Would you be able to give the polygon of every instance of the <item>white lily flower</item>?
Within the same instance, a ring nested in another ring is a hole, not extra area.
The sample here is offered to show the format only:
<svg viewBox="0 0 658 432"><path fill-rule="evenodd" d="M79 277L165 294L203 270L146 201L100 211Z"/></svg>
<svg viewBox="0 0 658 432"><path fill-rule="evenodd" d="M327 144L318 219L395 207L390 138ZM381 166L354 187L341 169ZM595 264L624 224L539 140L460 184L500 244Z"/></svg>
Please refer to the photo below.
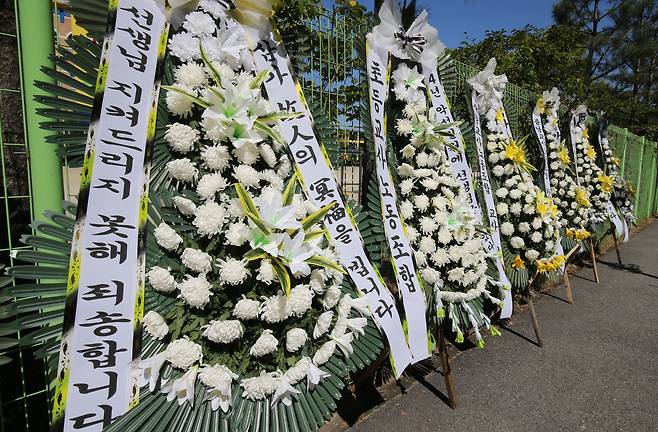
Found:
<svg viewBox="0 0 658 432"><path fill-rule="evenodd" d="M163 386L161 392L167 394L167 401L170 402L176 399L179 405L183 405L186 401L192 405L194 401L195 384L198 370L198 366L196 365L188 370L184 375L171 382L169 382Z"/></svg>
<svg viewBox="0 0 658 432"><path fill-rule="evenodd" d="M339 337L332 338L332 339L340 349L343 353L346 358L350 356L353 352L352 342L354 337L353 333L349 332Z"/></svg>
<svg viewBox="0 0 658 432"><path fill-rule="evenodd" d="M505 74L501 75L494 75L494 73L497 63L495 58L491 58L485 68L476 75L467 81L476 93L476 101L479 107L485 112L489 111L491 102L494 101L502 101L503 95L507 82L507 78Z"/></svg>
<svg viewBox="0 0 658 432"><path fill-rule="evenodd" d="M313 390L314 387L322 381L320 380L331 377L331 374L324 371L317 366L311 361L307 374L307 390L309 391Z"/></svg>
<svg viewBox="0 0 658 432"><path fill-rule="evenodd" d="M310 266L305 261L316 254L318 250L309 243L304 241L304 237L305 235L303 231L299 231L292 239L288 233L283 234L283 239L281 255L286 261L292 273L297 276L298 275L307 276L310 274L311 270Z"/></svg>
<svg viewBox="0 0 658 432"><path fill-rule="evenodd" d="M367 318L357 317L359 318L347 318L347 328L351 330L355 335L358 339L358 336L365 334L364 328L367 324Z"/></svg>
<svg viewBox="0 0 658 432"><path fill-rule="evenodd" d="M262 197L256 199L255 203L258 207L261 219L263 220L268 228L276 228L281 230L298 229L302 227L301 223L296 218L296 214L300 205L296 205L282 206L282 193L277 193L270 196L266 199Z"/></svg>
<svg viewBox="0 0 658 432"><path fill-rule="evenodd" d="M293 401L293 396L296 395L301 394L301 392L293 387L290 383L289 379L284 375L282 375L279 381L277 389L272 397L271 404L272 409L280 400L285 406L290 406Z"/></svg>
<svg viewBox="0 0 658 432"><path fill-rule="evenodd" d="M164 351L147 359L140 359L135 367L140 371L138 386L142 387L148 385L151 392L155 390L160 373L161 368L166 360L166 353Z"/></svg>

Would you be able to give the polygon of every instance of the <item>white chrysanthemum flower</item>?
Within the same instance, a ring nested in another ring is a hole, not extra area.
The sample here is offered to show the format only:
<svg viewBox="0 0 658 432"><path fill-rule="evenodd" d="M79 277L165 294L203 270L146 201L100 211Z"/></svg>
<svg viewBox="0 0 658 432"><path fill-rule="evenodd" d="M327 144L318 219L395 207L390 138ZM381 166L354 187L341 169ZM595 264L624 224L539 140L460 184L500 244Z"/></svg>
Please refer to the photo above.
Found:
<svg viewBox="0 0 658 432"><path fill-rule="evenodd" d="M261 304L260 313L261 320L270 323L277 323L285 320L288 316L287 298L280 290L277 295L270 297L266 297Z"/></svg>
<svg viewBox="0 0 658 432"><path fill-rule="evenodd" d="M190 248L186 248L181 255L181 260L184 265L191 270L200 273L208 273L211 269L211 256L207 253L197 249Z"/></svg>
<svg viewBox="0 0 658 432"><path fill-rule="evenodd" d="M531 236L531 240L535 243L538 243L542 241L543 237L541 232L534 231Z"/></svg>
<svg viewBox="0 0 658 432"><path fill-rule="evenodd" d="M203 327L203 336L213 342L227 344L241 338L244 333L244 327L239 320L211 320L209 324Z"/></svg>
<svg viewBox="0 0 658 432"><path fill-rule="evenodd" d="M195 129L187 125L178 123L168 125L164 136L166 141L172 149L180 153L186 153L192 150L199 137L199 132Z"/></svg>
<svg viewBox="0 0 658 432"><path fill-rule="evenodd" d="M227 147L222 145L217 145L215 146L210 146L204 147L201 153L201 157L204 163L204 165L210 169L215 170L221 172L229 166L230 156L229 151Z"/></svg>
<svg viewBox="0 0 658 432"><path fill-rule="evenodd" d="M498 216L502 216L507 214L509 212L509 208L507 204L500 202L496 207L496 209Z"/></svg>
<svg viewBox="0 0 658 432"><path fill-rule="evenodd" d="M209 15L200 11L194 11L186 15L186 18L182 25L185 30L196 36L210 36L214 34L217 28L213 18Z"/></svg>
<svg viewBox="0 0 658 432"><path fill-rule="evenodd" d="M252 167L247 165L238 165L234 170L233 174L236 180L240 183L246 188L254 187L258 186L260 180L260 176L259 172Z"/></svg>
<svg viewBox="0 0 658 432"><path fill-rule="evenodd" d="M496 192L496 196L497 196L500 198L505 198L508 194L509 193L508 189L504 188L499 188Z"/></svg>
<svg viewBox="0 0 658 432"><path fill-rule="evenodd" d="M413 157L415 155L416 149L415 147L409 144L403 148L401 153L404 158L409 159Z"/></svg>
<svg viewBox="0 0 658 432"><path fill-rule="evenodd" d="M225 220L226 210L223 206L213 201L209 201L197 208L195 212L195 217L192 223L197 228L197 232L202 236L206 236L210 237L219 233L220 232Z"/></svg>
<svg viewBox="0 0 658 432"><path fill-rule="evenodd" d="M511 244L512 248L519 249L523 248L525 245L525 243L523 239L517 236L515 236L510 239L510 246Z"/></svg>
<svg viewBox="0 0 658 432"><path fill-rule="evenodd" d="M301 328L293 328L286 333L286 350L290 352L295 352L305 345L308 338L308 336L305 330Z"/></svg>
<svg viewBox="0 0 658 432"><path fill-rule="evenodd" d="M257 357L260 357L276 352L278 345L278 341L274 335L272 334L272 330L266 329L261 334L249 351L250 355Z"/></svg>
<svg viewBox="0 0 658 432"><path fill-rule="evenodd" d="M308 285L298 285L291 290L288 300L288 304L289 314L295 316L301 316L309 310L312 304L313 292Z"/></svg>
<svg viewBox="0 0 658 432"><path fill-rule="evenodd" d="M188 86L195 87L206 86L208 77L203 67L197 63L193 62L187 62L189 63L184 63L177 67L174 73L175 73L175 81Z"/></svg>
<svg viewBox="0 0 658 432"><path fill-rule="evenodd" d="M449 256L445 249L440 248L435 251L435 252L431 254L430 259L438 266L443 266L448 263L449 259Z"/></svg>
<svg viewBox="0 0 658 432"><path fill-rule="evenodd" d="M199 58L199 39L190 33L186 32L179 32L172 36L169 42L169 54L179 59L183 62L187 62Z"/></svg>
<svg viewBox="0 0 658 432"><path fill-rule="evenodd" d="M242 396L247 399L252 400L260 400L269 396L275 392L279 386L280 380L277 373L272 372L268 373L262 370L260 375L256 377L242 379L240 384L243 389Z"/></svg>
<svg viewBox="0 0 658 432"><path fill-rule="evenodd" d="M401 182L400 183L400 191L402 195L408 195L411 191L413 188L413 181L410 179L406 179Z"/></svg>
<svg viewBox="0 0 658 432"><path fill-rule="evenodd" d="M179 210L181 214L188 216L193 215L197 208L195 203L191 200L187 198L180 196L175 196L172 200L175 207Z"/></svg>
<svg viewBox="0 0 658 432"><path fill-rule="evenodd" d="M326 271L322 269L315 269L311 271L309 279L309 285L314 292L319 294L323 294L326 290L325 283L327 276Z"/></svg>
<svg viewBox="0 0 658 432"><path fill-rule="evenodd" d="M202 347L186 338L182 338L171 342L167 347L165 351L165 358L173 367L184 370L188 369L194 364L202 361Z"/></svg>
<svg viewBox="0 0 658 432"><path fill-rule="evenodd" d="M243 144L239 147L233 149L232 153L241 164L252 165L258 161L260 157L259 147L257 144L250 142Z"/></svg>
<svg viewBox="0 0 658 432"><path fill-rule="evenodd" d="M429 208L430 203L429 199L426 195L422 194L415 197L414 198L414 203L415 207L419 209L422 213L423 212Z"/></svg>
<svg viewBox="0 0 658 432"><path fill-rule="evenodd" d="M420 220L420 231L426 234L432 233L437 230L438 226L436 221L432 218L428 217L422 217Z"/></svg>
<svg viewBox="0 0 658 432"><path fill-rule="evenodd" d="M316 366L320 366L326 363L333 355L335 351L336 347L336 342L332 341L328 341L321 346L316 352L313 357L313 362Z"/></svg>
<svg viewBox="0 0 658 432"><path fill-rule="evenodd" d="M526 233L530 231L530 224L527 222L521 222L518 227L519 232L524 233Z"/></svg>
<svg viewBox="0 0 658 432"><path fill-rule="evenodd" d="M525 257L531 262L532 262L536 261L540 254L539 253L539 252L533 249L531 249L525 252Z"/></svg>
<svg viewBox="0 0 658 432"><path fill-rule="evenodd" d="M241 246L249 240L250 236L250 231L249 227L245 224L241 222L230 224L228 228L229 229L225 232L225 236L229 244L233 246Z"/></svg>
<svg viewBox="0 0 658 432"><path fill-rule="evenodd" d="M448 276L448 280L454 282L460 281L464 276L464 269L460 267L458 267L448 271L447 276Z"/></svg>
<svg viewBox="0 0 658 432"><path fill-rule="evenodd" d="M147 274L148 279L153 289L159 292L166 293L174 291L176 288L176 282L173 276L168 269L156 266L154 266Z"/></svg>
<svg viewBox="0 0 658 432"><path fill-rule="evenodd" d="M214 198L217 193L224 190L227 186L227 182L225 178L219 173L212 173L202 176L197 185L197 193L202 199L206 200Z"/></svg>
<svg viewBox="0 0 658 432"><path fill-rule="evenodd" d="M522 206L518 203L514 203L509 208L511 214L518 215L520 214L522 210Z"/></svg>
<svg viewBox="0 0 658 432"><path fill-rule="evenodd" d="M211 294L212 296L211 285L207 280L205 274L200 274L199 276L195 277L188 275L186 277L179 285L181 296L186 303L193 307L201 309L205 307L209 303Z"/></svg>
<svg viewBox="0 0 658 432"><path fill-rule="evenodd" d="M169 251L172 251L178 248L178 247L183 241L182 237L172 228L165 223L166 222L161 222L159 226L154 230L154 235L157 243L163 248Z"/></svg>
<svg viewBox="0 0 658 432"><path fill-rule="evenodd" d="M443 244L447 244L451 242L453 238L453 236L452 232L448 228L444 226L439 231L438 238L439 242Z"/></svg>
<svg viewBox="0 0 658 432"><path fill-rule="evenodd" d="M505 222L501 225L500 229L502 234L506 236L509 236L513 234L514 230L514 225L509 222Z"/></svg>
<svg viewBox="0 0 658 432"><path fill-rule="evenodd" d="M433 285L439 282L441 279L440 273L435 269L430 267L426 267L421 270L421 275L424 280L430 285Z"/></svg>
<svg viewBox="0 0 658 432"><path fill-rule="evenodd" d="M320 315L314 327L313 334L313 338L316 339L320 337L326 333L329 329L331 325L334 314L334 311L326 311Z"/></svg>
<svg viewBox="0 0 658 432"><path fill-rule="evenodd" d="M258 317L261 305L258 301L246 298L243 298L236 303L233 311L233 315L237 318L241 320L246 320L257 319Z"/></svg>
<svg viewBox="0 0 658 432"><path fill-rule="evenodd" d="M188 95L196 96L196 92L192 87L177 83L172 86L172 88L167 90L165 99L168 110L171 114L184 118L186 118L192 113L193 103L192 99Z"/></svg>
<svg viewBox="0 0 658 432"><path fill-rule="evenodd" d="M322 303L325 309L332 309L338 302L341 295L341 290L337 285L333 285L327 289L323 296Z"/></svg>
<svg viewBox="0 0 658 432"><path fill-rule="evenodd" d="M213 366L205 366L199 370L198 377L201 382L210 389L208 399L210 399L213 410L220 407L225 414L229 410L231 401L231 392L232 382L239 377L232 372L225 366L217 364Z"/></svg>
<svg viewBox="0 0 658 432"><path fill-rule="evenodd" d="M231 285L237 285L243 282L249 274L249 272L244 261L230 257L225 260L218 259L217 262L219 269L219 273L220 279L223 283Z"/></svg>
<svg viewBox="0 0 658 432"><path fill-rule="evenodd" d="M431 237L423 237L420 241L419 245L420 249L423 253L429 254L435 251L436 249L436 244L433 238Z"/></svg>
<svg viewBox="0 0 658 432"><path fill-rule="evenodd" d="M143 322L144 330L153 338L157 340L161 340L168 334L169 330L167 323L161 315L155 311L150 311L143 316Z"/></svg>
<svg viewBox="0 0 658 432"><path fill-rule="evenodd" d="M168 162L166 166L169 176L176 180L187 183L191 182L195 180L198 174L198 170L193 162L186 158L181 159L176 159Z"/></svg>
<svg viewBox="0 0 658 432"><path fill-rule="evenodd" d="M276 274L270 260L266 259L262 259L260 263L257 276L257 280L269 285L271 283L276 279Z"/></svg>
<svg viewBox="0 0 658 432"><path fill-rule="evenodd" d="M498 165L497 165L493 167L492 172L496 177L499 177L503 175L504 173L504 169L502 166Z"/></svg>

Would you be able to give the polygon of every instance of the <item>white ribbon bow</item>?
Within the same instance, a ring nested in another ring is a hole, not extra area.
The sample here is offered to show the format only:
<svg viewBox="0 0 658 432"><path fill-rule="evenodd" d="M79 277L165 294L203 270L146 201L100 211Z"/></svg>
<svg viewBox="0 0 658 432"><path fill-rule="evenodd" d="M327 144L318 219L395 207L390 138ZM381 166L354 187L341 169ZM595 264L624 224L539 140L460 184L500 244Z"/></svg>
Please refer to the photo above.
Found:
<svg viewBox="0 0 658 432"><path fill-rule="evenodd" d="M476 93L476 101L479 107L485 112L489 110L493 104L502 102L503 94L508 81L505 74L499 75L494 74L497 63L495 58L491 58L484 70L483 70L467 81Z"/></svg>
<svg viewBox="0 0 658 432"><path fill-rule="evenodd" d="M544 91L542 95L544 102L546 107L552 111L553 113L557 113L560 105L560 99L559 92L557 88L553 87L550 91Z"/></svg>
<svg viewBox="0 0 658 432"><path fill-rule="evenodd" d="M371 44L387 48L395 57L402 59L410 59L423 63L435 60L445 48L444 44L438 40L438 31L427 22L428 15L425 10L419 15L406 31L402 25L402 19L400 10L394 6L392 0L386 0L382 6L379 13L380 22L367 37Z"/></svg>
<svg viewBox="0 0 658 432"><path fill-rule="evenodd" d="M574 111L573 115L574 117L578 117L578 122L580 122L584 121L587 117L588 113L587 108L585 105L579 105Z"/></svg>

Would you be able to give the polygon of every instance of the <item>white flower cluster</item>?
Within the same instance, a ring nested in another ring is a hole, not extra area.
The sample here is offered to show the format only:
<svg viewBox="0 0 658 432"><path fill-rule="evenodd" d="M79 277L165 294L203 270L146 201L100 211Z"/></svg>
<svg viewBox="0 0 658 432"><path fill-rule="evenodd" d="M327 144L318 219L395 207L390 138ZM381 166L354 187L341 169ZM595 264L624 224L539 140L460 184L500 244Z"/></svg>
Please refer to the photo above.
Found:
<svg viewBox="0 0 658 432"><path fill-rule="evenodd" d="M558 235L558 208L535 183L534 178L529 172L536 169L527 161L524 143L516 141L509 135L505 120L505 114L502 100L493 96L488 105L488 109L485 114L486 122L487 153L493 185L502 239L512 254L517 256L513 262L507 264L516 269L529 268L539 259L552 257L555 253L556 243Z"/></svg>
<svg viewBox="0 0 658 432"><path fill-rule="evenodd" d="M471 291L482 295L491 284L486 272L488 267L487 257L466 192L459 182L454 179L444 146L444 139L439 132L440 123L434 121L431 110L428 114L424 84L418 70L403 63L393 73L394 94L398 100L405 103L404 116L397 119L396 130L402 139L401 162L398 169L400 180L400 213L406 224L408 237L413 248L420 275L428 286L444 291L443 300L459 302L470 299L467 293Z"/></svg>
<svg viewBox="0 0 658 432"><path fill-rule="evenodd" d="M605 173L611 177L613 182L613 189L612 196L614 205L621 213L629 225L635 222L634 206L630 186L621 175L620 170L620 159L615 155L610 146L607 129L599 131L600 141L599 143L601 148L602 154L603 165Z"/></svg>
<svg viewBox="0 0 658 432"><path fill-rule="evenodd" d="M167 315L176 325L151 311L144 318L145 331L156 340L166 338L170 328L183 329L181 336L169 344L163 356L144 360L140 368L150 385L165 361L186 373L165 387L171 399L191 400L194 392L188 391L198 377L207 387L213 409L230 409L232 381L240 381L244 398L286 400L288 387L307 377L310 388L328 375L318 368L330 359L338 347L345 356L352 353L351 343L368 322L351 311L368 314L361 301L342 295L343 270L333 247L326 240L322 222L329 208L320 210L302 195L287 154L274 127L277 119L295 115L272 108L261 92L261 83L268 75L250 72L251 57L240 29L215 1L203 0L197 10L188 14L180 31L172 36L168 47L176 65L173 85L167 89L166 104L173 120L163 136L174 157L167 165L168 175L177 192L172 200L173 216L161 222L155 230L155 241L176 265L151 267L147 281L157 293L178 298L179 313ZM300 359L286 372L279 371L280 355ZM219 358L229 358L226 364L202 365L203 358ZM324 321L328 327L319 335L315 334L316 321ZM245 365L243 355L250 357L257 366ZM241 356L238 346L247 348ZM330 312L329 320L320 318ZM269 363L270 370L260 370ZM190 323L201 323L190 329Z"/></svg>
<svg viewBox="0 0 658 432"><path fill-rule="evenodd" d="M534 112L542 116L542 126L546 138L550 178L550 186L554 203L558 206L560 227L566 230L584 230L590 217L591 205L589 198L589 191L578 185L574 177L573 172L570 153L564 141L560 140L559 120L558 111L560 100L556 90L552 92L544 91L543 95L538 100Z"/></svg>
<svg viewBox="0 0 658 432"><path fill-rule="evenodd" d="M578 115L579 120L574 124L572 121L572 136L575 142L576 151L575 158L575 166L577 178L581 186L585 188L589 193L589 199L592 205L592 211L588 223L591 225L604 222L606 213L606 204L610 200L613 187L613 182L611 177L604 174L603 170L597 164L597 153L590 141L590 133L586 123L586 111L585 107L581 106L577 108L576 112L584 115Z"/></svg>

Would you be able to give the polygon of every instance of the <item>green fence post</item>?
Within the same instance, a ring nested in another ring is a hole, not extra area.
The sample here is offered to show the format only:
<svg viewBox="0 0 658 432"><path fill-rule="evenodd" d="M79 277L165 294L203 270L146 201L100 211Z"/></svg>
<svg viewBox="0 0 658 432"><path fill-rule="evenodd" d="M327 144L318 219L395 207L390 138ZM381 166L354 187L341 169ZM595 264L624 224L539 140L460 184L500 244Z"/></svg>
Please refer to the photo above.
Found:
<svg viewBox="0 0 658 432"><path fill-rule="evenodd" d="M628 129L624 128L622 153L621 157L620 168L620 175L623 179L624 177L625 169L626 155L628 139Z"/></svg>
<svg viewBox="0 0 658 432"><path fill-rule="evenodd" d="M638 167L637 177L635 181L636 187L636 193L634 206L635 210L636 217L638 221L642 218L639 212L639 202L640 194L643 189L645 185L641 185L643 166L643 162L645 147L645 137L640 137L642 138L639 158Z"/></svg>
<svg viewBox="0 0 658 432"><path fill-rule="evenodd" d="M29 153L33 211L34 217L40 217L46 209L56 211L61 208L63 196L61 161L56 152L56 146L46 141L46 132L39 127L39 123L47 119L36 114L36 109L43 106L34 100L37 89L34 85L35 80L55 82L41 71L42 66L54 67L50 57L54 52L54 46L52 4L48 1L17 0L16 5L19 29L18 37L19 41L24 109L25 134L26 142Z"/></svg>

